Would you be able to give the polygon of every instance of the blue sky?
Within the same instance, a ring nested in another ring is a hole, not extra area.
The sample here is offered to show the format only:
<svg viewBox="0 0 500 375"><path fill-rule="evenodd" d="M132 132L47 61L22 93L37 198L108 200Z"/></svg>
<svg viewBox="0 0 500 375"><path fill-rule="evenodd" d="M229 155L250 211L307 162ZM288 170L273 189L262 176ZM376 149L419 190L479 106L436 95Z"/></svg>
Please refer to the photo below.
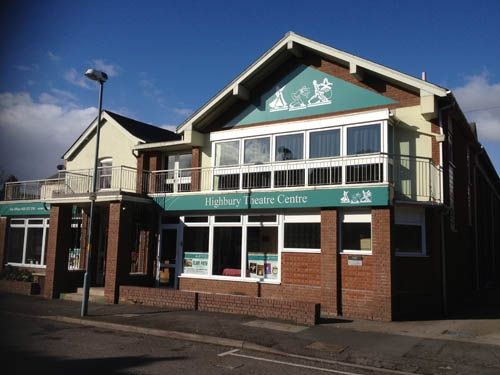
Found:
<svg viewBox="0 0 500 375"><path fill-rule="evenodd" d="M290 30L318 41L416 76L425 70L429 80L454 90L463 109L471 120L477 120L482 140L499 172L500 160L500 6L497 1L423 1L419 2L383 1L330 2L280 1L107 1L2 1L0 12L0 68L0 169L23 178L42 178L53 173L61 155L96 113L97 85L82 76L87 67L101 67L111 76L105 88L104 107L159 126L176 126L222 88Z"/></svg>

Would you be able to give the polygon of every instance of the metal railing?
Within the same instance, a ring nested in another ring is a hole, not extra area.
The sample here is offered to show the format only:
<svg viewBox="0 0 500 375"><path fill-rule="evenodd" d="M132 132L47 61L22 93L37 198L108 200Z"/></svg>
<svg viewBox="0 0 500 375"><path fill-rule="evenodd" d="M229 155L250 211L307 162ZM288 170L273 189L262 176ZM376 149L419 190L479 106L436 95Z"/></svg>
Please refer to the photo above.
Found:
<svg viewBox="0 0 500 375"><path fill-rule="evenodd" d="M272 189L298 187L341 186L387 183L393 186L396 199L405 200L440 202L442 197L441 190L442 171L430 158L385 154L384 153L357 156L346 156L318 159L286 161L258 164L172 170L146 171L139 172L134 168L123 166L98 168L98 194L121 192L147 194L164 194L190 192L219 191L258 189ZM62 171L57 179L5 183L5 200L46 199L59 197L85 195L91 191L93 169Z"/></svg>
<svg viewBox="0 0 500 375"><path fill-rule="evenodd" d="M294 187L309 187L335 185L346 186L356 184L366 184L391 183L394 187L396 197L400 199L439 202L441 198L441 170L428 158L385 154L385 153L358 156L346 156L329 158L294 161L287 161L258 164L172 170L151 171L149 193L178 193L187 192L285 188Z"/></svg>
<svg viewBox="0 0 500 375"><path fill-rule="evenodd" d="M84 169L80 170L63 171L59 172L58 178L53 179L13 182L5 183L5 200L43 200L61 197L87 195L92 189L93 169ZM124 166L117 166L115 167L102 167L98 168L97 184L98 194L121 192L144 194L149 191L149 172L145 171L139 173L135 168Z"/></svg>

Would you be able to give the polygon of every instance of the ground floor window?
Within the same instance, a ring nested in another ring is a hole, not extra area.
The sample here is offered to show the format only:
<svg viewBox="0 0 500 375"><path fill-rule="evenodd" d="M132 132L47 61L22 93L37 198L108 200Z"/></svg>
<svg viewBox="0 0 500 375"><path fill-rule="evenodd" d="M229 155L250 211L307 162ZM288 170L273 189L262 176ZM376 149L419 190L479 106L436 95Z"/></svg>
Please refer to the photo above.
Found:
<svg viewBox="0 0 500 375"><path fill-rule="evenodd" d="M27 218L19 219L11 219L8 236L7 255L7 262L15 265L36 266L44 266L46 262L46 253L48 237L49 218Z"/></svg>
<svg viewBox="0 0 500 375"><path fill-rule="evenodd" d="M345 253L356 253L367 254L371 253L372 245L371 240L372 236L371 229L371 212L368 210L346 210L342 213L341 236L341 250Z"/></svg>
<svg viewBox="0 0 500 375"><path fill-rule="evenodd" d="M234 276L241 276L241 253L242 227L214 227L213 244L213 262L212 273L213 275Z"/></svg>
<svg viewBox="0 0 500 375"><path fill-rule="evenodd" d="M399 256L420 256L426 254L425 233L425 211L423 208L405 207L395 207L395 223L393 229L393 237L395 253Z"/></svg>

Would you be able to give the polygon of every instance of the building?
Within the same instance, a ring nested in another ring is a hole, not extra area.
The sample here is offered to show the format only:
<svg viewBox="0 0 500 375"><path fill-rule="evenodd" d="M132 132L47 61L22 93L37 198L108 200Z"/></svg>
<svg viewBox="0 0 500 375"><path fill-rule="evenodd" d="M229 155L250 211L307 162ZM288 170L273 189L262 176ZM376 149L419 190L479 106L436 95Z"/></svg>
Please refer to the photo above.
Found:
<svg viewBox="0 0 500 375"><path fill-rule="evenodd" d="M490 292L499 286L500 266L500 185L498 175L477 138L474 124L469 124L450 90L294 34L289 33L178 127L175 134L106 111L102 126L104 142L100 150L97 234L93 262L94 285L103 286L108 302L126 300L183 304L196 293L196 308L293 319L301 308L326 316L341 316L385 320L444 315L475 299L487 300ZM66 169L57 180L8 183L5 202L1 204L0 251L5 263L35 268L44 280L44 296L54 298L82 284L90 180L95 120L64 155Z"/></svg>

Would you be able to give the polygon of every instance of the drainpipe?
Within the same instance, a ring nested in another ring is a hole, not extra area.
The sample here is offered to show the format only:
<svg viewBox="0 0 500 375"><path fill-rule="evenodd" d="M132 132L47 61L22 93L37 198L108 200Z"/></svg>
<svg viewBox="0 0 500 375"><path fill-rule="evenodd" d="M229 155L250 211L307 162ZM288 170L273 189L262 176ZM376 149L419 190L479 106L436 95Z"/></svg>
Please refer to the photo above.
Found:
<svg viewBox="0 0 500 375"><path fill-rule="evenodd" d="M442 307L444 316L448 316L447 289L447 283L446 276L447 278L446 259L446 247L445 224L445 216L449 214L449 211L445 205L441 211L441 261L442 283L442 300L443 304ZM455 106L455 101L453 103L443 107L438 110L438 119L440 130L440 134L444 136L443 123L443 112L446 110ZM440 142L440 166L444 174L443 151L443 143L445 142ZM441 198L444 205L444 177L441 180Z"/></svg>

